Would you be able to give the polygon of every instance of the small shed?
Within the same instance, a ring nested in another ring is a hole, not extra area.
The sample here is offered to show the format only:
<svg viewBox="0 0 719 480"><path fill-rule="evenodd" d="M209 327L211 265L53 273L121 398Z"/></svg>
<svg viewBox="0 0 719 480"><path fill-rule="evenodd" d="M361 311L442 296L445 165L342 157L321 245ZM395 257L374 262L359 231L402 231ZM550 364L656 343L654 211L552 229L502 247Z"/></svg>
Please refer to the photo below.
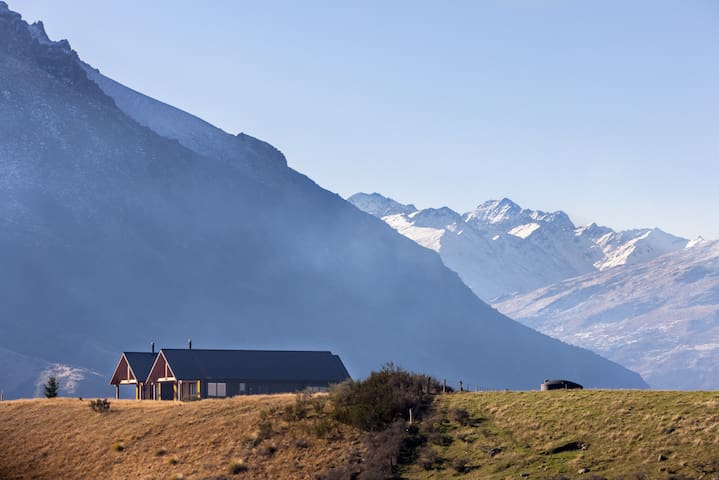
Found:
<svg viewBox="0 0 719 480"><path fill-rule="evenodd" d="M557 379L555 380L546 380L542 383L540 387L541 391L554 390L582 389L583 389L583 386L577 383L567 380Z"/></svg>

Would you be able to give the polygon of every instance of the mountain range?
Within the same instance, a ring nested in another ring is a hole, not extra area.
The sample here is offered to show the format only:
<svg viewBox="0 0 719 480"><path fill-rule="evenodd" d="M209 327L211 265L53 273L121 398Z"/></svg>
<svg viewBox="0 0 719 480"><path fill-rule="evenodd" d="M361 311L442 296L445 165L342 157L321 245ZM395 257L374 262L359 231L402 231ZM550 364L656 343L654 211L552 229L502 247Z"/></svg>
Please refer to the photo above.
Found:
<svg viewBox="0 0 719 480"><path fill-rule="evenodd" d="M486 201L470 212L460 214L448 208L418 210L414 205L405 205L378 194L357 193L348 199L355 206L382 219L394 229L421 245L439 253L447 266L456 271L467 285L479 296L507 315L532 327L569 343L586 347L639 372L654 388L719 389L719 278L719 249L717 243L697 239L690 241L653 228L618 231L594 224L577 228L563 211L549 212L525 209L508 199Z"/></svg>
<svg viewBox="0 0 719 480"><path fill-rule="evenodd" d="M83 62L67 41L50 41L41 23L29 25L0 1L0 305L0 387L7 396L31 396L51 372L59 375L63 394L97 395L108 392L106 382L122 350L147 350L151 340L164 347L184 345L188 336L201 348L323 349L339 353L353 376L363 376L387 361L449 379L490 388L535 388L547 377L568 377L592 387L646 388L640 375L587 350L552 339L506 317L480 300L435 253L419 246L288 166L285 156L272 145L245 134L229 134L196 117L123 86Z"/></svg>

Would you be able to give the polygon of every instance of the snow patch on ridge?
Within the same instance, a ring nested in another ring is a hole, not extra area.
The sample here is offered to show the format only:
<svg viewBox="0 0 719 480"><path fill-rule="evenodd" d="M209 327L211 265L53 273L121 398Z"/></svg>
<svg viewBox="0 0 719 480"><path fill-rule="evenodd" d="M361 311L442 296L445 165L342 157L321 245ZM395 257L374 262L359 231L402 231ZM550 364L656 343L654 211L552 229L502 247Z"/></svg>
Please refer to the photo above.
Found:
<svg viewBox="0 0 719 480"><path fill-rule="evenodd" d="M528 223L530 224L521 225L509 230L509 234L520 238L525 239L531 235L534 232L541 227L538 223Z"/></svg>

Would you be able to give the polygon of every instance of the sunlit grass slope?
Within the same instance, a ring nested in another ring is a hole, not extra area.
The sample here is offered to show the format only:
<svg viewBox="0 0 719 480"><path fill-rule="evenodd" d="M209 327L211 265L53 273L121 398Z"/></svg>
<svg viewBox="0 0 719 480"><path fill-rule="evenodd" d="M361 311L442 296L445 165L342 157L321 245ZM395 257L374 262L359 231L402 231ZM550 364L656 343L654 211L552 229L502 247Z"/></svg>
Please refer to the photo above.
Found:
<svg viewBox="0 0 719 480"><path fill-rule="evenodd" d="M719 392L599 391L582 391L465 393L441 396L436 399L434 418L426 419L422 429L429 432L427 445L421 449L418 461L405 472L405 477L417 479L469 478L490 479L521 478L613 478L642 479L695 478L710 479L719 478Z"/></svg>
<svg viewBox="0 0 719 480"><path fill-rule="evenodd" d="M306 404L307 410L298 416L295 395L276 395L193 402L112 401L109 414L95 413L84 399L25 400L0 403L0 479L130 479L297 479L340 478L320 475L365 457L367 445L361 432L333 421L324 397ZM415 462L400 467L400 476L410 479L519 479L523 478L616 479L719 479L719 392L590 391L455 393L435 397L433 412L419 423L416 438L425 439L410 456Z"/></svg>
<svg viewBox="0 0 719 480"><path fill-rule="evenodd" d="M277 479L311 479L317 473L344 462L344 453L358 449L358 432L341 425L322 421L323 413L310 410L302 421L284 419L284 409L294 403L294 395L244 397L186 403L124 400L111 402L110 412L102 414L92 411L85 399L24 400L0 403L0 479L36 478L41 479L217 479L228 478Z"/></svg>

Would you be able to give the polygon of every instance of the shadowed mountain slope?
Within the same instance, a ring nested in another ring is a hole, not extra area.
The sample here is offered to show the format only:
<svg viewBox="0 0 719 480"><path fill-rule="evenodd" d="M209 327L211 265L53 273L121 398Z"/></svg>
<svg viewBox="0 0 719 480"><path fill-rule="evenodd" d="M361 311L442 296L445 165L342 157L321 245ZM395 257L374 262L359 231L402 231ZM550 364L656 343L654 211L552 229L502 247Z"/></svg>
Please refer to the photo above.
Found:
<svg viewBox="0 0 719 480"><path fill-rule="evenodd" d="M362 376L388 359L406 367L489 387L534 388L546 377L566 377L597 387L646 387L640 376L585 350L566 345L512 321L480 301L438 257L286 166L283 155L272 146L246 135L230 135L180 111L101 78L80 61L67 42L50 42L39 23L31 26L0 2L0 302L0 346L9 358L30 358L97 371L107 377L122 350L144 350L151 340L164 347L182 346L189 336L198 348L324 349L340 355L353 376ZM35 377L13 383L13 395L31 395ZM74 393L99 391L99 381L79 385ZM0 368L0 384L15 370L11 363Z"/></svg>

